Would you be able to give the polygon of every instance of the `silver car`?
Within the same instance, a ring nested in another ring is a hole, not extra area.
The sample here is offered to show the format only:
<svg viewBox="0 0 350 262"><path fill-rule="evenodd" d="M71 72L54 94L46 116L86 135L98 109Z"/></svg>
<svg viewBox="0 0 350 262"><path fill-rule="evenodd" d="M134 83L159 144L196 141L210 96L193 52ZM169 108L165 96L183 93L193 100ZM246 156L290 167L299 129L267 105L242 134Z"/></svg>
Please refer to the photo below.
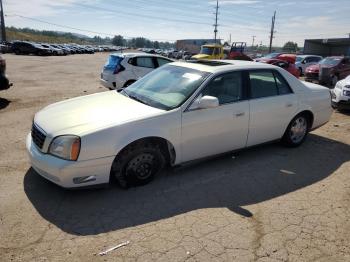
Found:
<svg viewBox="0 0 350 262"><path fill-rule="evenodd" d="M295 64L298 69L299 69L300 73L300 75L303 75L307 67L312 65L317 64L323 59L321 56L313 55L297 55Z"/></svg>

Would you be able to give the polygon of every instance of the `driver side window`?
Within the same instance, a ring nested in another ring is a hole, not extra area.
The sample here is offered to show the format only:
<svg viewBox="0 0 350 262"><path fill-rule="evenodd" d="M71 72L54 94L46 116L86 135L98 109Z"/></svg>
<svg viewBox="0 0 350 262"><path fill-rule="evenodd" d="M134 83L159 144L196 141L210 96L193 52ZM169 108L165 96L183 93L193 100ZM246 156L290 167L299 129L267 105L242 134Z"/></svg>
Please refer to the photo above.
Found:
<svg viewBox="0 0 350 262"><path fill-rule="evenodd" d="M202 92L202 96L212 96L218 98L220 106L222 105L239 101L243 99L242 80L242 72L230 72L232 73L227 73L216 77L206 86Z"/></svg>

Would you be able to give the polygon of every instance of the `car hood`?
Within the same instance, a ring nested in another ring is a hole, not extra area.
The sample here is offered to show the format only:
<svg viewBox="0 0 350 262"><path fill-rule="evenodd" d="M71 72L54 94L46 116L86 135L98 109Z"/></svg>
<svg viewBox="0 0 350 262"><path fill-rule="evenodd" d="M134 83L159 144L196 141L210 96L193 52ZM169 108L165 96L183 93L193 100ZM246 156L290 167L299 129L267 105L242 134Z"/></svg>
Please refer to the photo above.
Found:
<svg viewBox="0 0 350 262"><path fill-rule="evenodd" d="M198 54L191 57L194 59L206 59L210 58L210 55L202 54Z"/></svg>
<svg viewBox="0 0 350 262"><path fill-rule="evenodd" d="M69 134L80 135L88 133L111 126L118 125L135 120L144 119L161 114L164 110L159 109L148 106L124 96L115 91L108 91L106 92L75 98L60 102L50 105L40 111L35 115L34 122L49 135L53 137L60 135Z"/></svg>

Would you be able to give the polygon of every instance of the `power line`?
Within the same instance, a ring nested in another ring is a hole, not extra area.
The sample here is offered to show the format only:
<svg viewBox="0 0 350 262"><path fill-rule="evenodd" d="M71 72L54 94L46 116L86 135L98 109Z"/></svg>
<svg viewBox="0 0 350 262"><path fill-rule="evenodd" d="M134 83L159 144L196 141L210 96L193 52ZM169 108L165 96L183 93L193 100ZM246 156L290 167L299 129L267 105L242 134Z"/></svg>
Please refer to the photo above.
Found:
<svg viewBox="0 0 350 262"><path fill-rule="evenodd" d="M111 36L115 36L115 34L113 34L107 33L94 31L78 28L65 25L58 24L46 21L39 19L28 17L16 14L12 14L10 15L4 15L7 16L13 16L34 21L51 25L63 28L70 29L78 31L90 33L100 35ZM177 40L171 39L157 39L153 38L149 40L166 41L175 41ZM122 37L130 39L132 38L136 38L137 37L128 36L124 36Z"/></svg>

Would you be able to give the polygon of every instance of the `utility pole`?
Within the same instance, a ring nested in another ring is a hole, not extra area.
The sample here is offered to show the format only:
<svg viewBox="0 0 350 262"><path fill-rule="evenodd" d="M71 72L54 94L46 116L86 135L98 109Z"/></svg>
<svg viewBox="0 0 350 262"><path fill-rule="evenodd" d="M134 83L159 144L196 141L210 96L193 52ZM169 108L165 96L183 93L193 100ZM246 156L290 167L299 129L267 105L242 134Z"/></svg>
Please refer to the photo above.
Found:
<svg viewBox="0 0 350 262"><path fill-rule="evenodd" d="M252 43L252 49L254 46L256 36L252 36L252 40L253 38Z"/></svg>
<svg viewBox="0 0 350 262"><path fill-rule="evenodd" d="M274 15L272 18L271 30L270 34L270 38L269 53L273 52L272 51L272 43L274 36L275 31L274 30L275 24L276 12L275 10Z"/></svg>
<svg viewBox="0 0 350 262"><path fill-rule="evenodd" d="M215 45L217 42L217 35L218 29L217 31L218 25L218 16L219 4L218 0L217 0L216 7L215 18L214 31Z"/></svg>
<svg viewBox="0 0 350 262"><path fill-rule="evenodd" d="M4 42L6 41L6 34L5 23L4 18L3 5L2 0L0 0L0 5L1 9L0 13L1 12L0 16L1 22L0 20L1 24L1 41Z"/></svg>

